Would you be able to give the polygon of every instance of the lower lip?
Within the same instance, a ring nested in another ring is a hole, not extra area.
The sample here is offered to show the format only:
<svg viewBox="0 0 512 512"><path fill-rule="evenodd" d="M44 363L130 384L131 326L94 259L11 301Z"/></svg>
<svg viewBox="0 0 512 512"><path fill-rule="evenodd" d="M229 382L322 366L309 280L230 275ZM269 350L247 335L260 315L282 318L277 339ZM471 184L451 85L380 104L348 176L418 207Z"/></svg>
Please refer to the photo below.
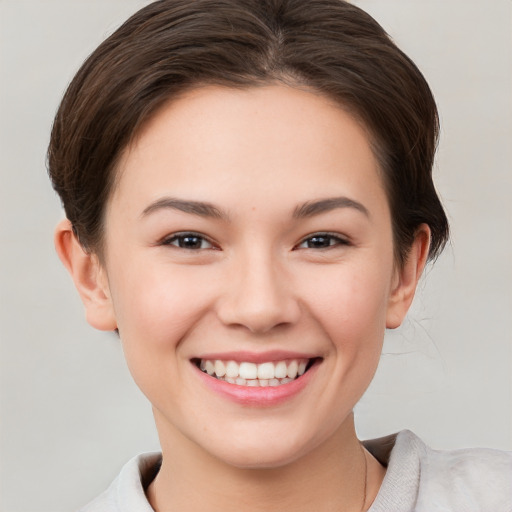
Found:
<svg viewBox="0 0 512 512"><path fill-rule="evenodd" d="M309 383L317 370L318 364L314 364L305 374L288 383L277 386L252 387L248 386L243 386L229 383L211 376L194 366L199 377L206 386L214 392L239 404L256 407L267 407L274 406L291 399L300 393Z"/></svg>

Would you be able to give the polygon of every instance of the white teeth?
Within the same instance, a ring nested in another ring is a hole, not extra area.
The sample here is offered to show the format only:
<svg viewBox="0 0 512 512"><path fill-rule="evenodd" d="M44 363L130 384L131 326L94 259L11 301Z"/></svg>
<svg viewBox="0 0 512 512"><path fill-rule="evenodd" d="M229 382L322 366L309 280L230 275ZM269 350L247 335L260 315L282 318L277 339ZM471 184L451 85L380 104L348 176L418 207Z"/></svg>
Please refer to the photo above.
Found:
<svg viewBox="0 0 512 512"><path fill-rule="evenodd" d="M275 362L266 362L258 364L250 362L244 362L238 363L232 360L231 361L200 359L199 368L210 375L218 378L232 384L255 387L256 386L276 386L287 383L304 374L308 363L308 359L300 359L286 360Z"/></svg>
<svg viewBox="0 0 512 512"><path fill-rule="evenodd" d="M247 362L242 362L239 367L239 376L245 379L256 379L258 376L258 368L256 364Z"/></svg>
<svg viewBox="0 0 512 512"><path fill-rule="evenodd" d="M287 375L290 379L294 379L297 375L298 367L298 363L296 360L292 360L288 366Z"/></svg>
<svg viewBox="0 0 512 512"><path fill-rule="evenodd" d="M220 360L216 360L214 364L215 373L218 377L222 377L226 375L226 368L224 362Z"/></svg>
<svg viewBox="0 0 512 512"><path fill-rule="evenodd" d="M275 378L285 378L287 375L287 366L285 361L280 361L282 362L278 362L275 366Z"/></svg>
<svg viewBox="0 0 512 512"><path fill-rule="evenodd" d="M274 372L274 364L270 362L266 363L263 363L259 365L258 366L257 375L260 380L264 379L268 380L269 379L273 379L275 375Z"/></svg>
<svg viewBox="0 0 512 512"><path fill-rule="evenodd" d="M233 378L235 378L239 376L239 366L236 362L232 361L228 361L226 365L226 377Z"/></svg>
<svg viewBox="0 0 512 512"><path fill-rule="evenodd" d="M205 368L206 372L210 375L212 375L215 373L215 369L214 365L211 361L207 360L206 360L205 364Z"/></svg>

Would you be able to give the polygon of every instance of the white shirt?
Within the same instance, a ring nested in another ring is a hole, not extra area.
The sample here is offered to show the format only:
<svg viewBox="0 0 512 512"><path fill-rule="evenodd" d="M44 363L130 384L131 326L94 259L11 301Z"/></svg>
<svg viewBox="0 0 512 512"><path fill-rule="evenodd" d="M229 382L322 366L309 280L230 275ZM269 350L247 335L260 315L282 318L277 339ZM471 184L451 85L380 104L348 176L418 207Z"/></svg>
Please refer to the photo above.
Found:
<svg viewBox="0 0 512 512"><path fill-rule="evenodd" d="M368 512L512 512L512 452L484 449L469 449L449 451L432 450L410 431L403 431L398 434L379 439L363 442L365 446L387 469L381 488ZM161 461L161 453L147 453L135 457L123 467L120 474L106 491L78 512L154 512L145 495L145 489L157 474Z"/></svg>

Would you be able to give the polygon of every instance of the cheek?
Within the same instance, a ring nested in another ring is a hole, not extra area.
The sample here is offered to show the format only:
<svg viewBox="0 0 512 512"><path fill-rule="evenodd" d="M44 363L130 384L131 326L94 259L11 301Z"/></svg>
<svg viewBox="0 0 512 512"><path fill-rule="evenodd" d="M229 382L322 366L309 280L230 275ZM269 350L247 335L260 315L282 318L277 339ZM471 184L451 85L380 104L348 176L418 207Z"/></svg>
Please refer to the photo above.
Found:
<svg viewBox="0 0 512 512"><path fill-rule="evenodd" d="M184 365L179 363L186 359L181 348L188 344L182 342L208 309L210 294L208 290L198 293L202 283L194 281L186 272L170 272L168 267L163 269L152 268L141 271L140 267L117 276L115 292L113 297L123 351L128 368L136 384L151 402L158 408L164 408L179 399L179 395L182 391L179 386L168 386L168 382L182 382Z"/></svg>
<svg viewBox="0 0 512 512"><path fill-rule="evenodd" d="M114 279L112 297L119 330L128 365L133 368L155 367L154 362L163 363L161 357L168 352L179 349L180 342L207 311L212 297L212 285L206 286L208 282L196 268L194 272L187 268L181 269L172 268L167 265L138 265L134 262L130 267L118 272ZM174 359L168 358L165 364L173 364Z"/></svg>
<svg viewBox="0 0 512 512"><path fill-rule="evenodd" d="M378 343L384 334L389 293L389 281L386 270L380 267L376 269L370 266L355 265L347 266L325 276L316 275L314 288L312 283L306 283L306 288L316 291L309 294L309 304L314 315L329 333L332 340L341 343L345 346L353 344L361 347L377 336Z"/></svg>

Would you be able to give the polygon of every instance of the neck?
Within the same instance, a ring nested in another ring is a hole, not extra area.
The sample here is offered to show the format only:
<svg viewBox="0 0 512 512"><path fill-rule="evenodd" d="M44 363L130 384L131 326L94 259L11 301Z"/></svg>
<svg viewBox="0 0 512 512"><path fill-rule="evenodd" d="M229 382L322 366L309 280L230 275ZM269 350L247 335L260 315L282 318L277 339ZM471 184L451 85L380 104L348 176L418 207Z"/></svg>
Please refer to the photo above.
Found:
<svg viewBox="0 0 512 512"><path fill-rule="evenodd" d="M163 434L159 428L163 454L163 462L159 473L146 492L150 503L156 512L167 512L178 510L190 512L227 512L243 510L250 512L295 511L355 511L366 510L366 503L370 504L374 497L368 495L368 489L373 496L380 485L383 475L376 475L381 479L376 486L374 462L363 450L356 436L351 414L338 431L325 442L302 457L289 463L275 468L253 469L235 467L211 455L177 432Z"/></svg>

